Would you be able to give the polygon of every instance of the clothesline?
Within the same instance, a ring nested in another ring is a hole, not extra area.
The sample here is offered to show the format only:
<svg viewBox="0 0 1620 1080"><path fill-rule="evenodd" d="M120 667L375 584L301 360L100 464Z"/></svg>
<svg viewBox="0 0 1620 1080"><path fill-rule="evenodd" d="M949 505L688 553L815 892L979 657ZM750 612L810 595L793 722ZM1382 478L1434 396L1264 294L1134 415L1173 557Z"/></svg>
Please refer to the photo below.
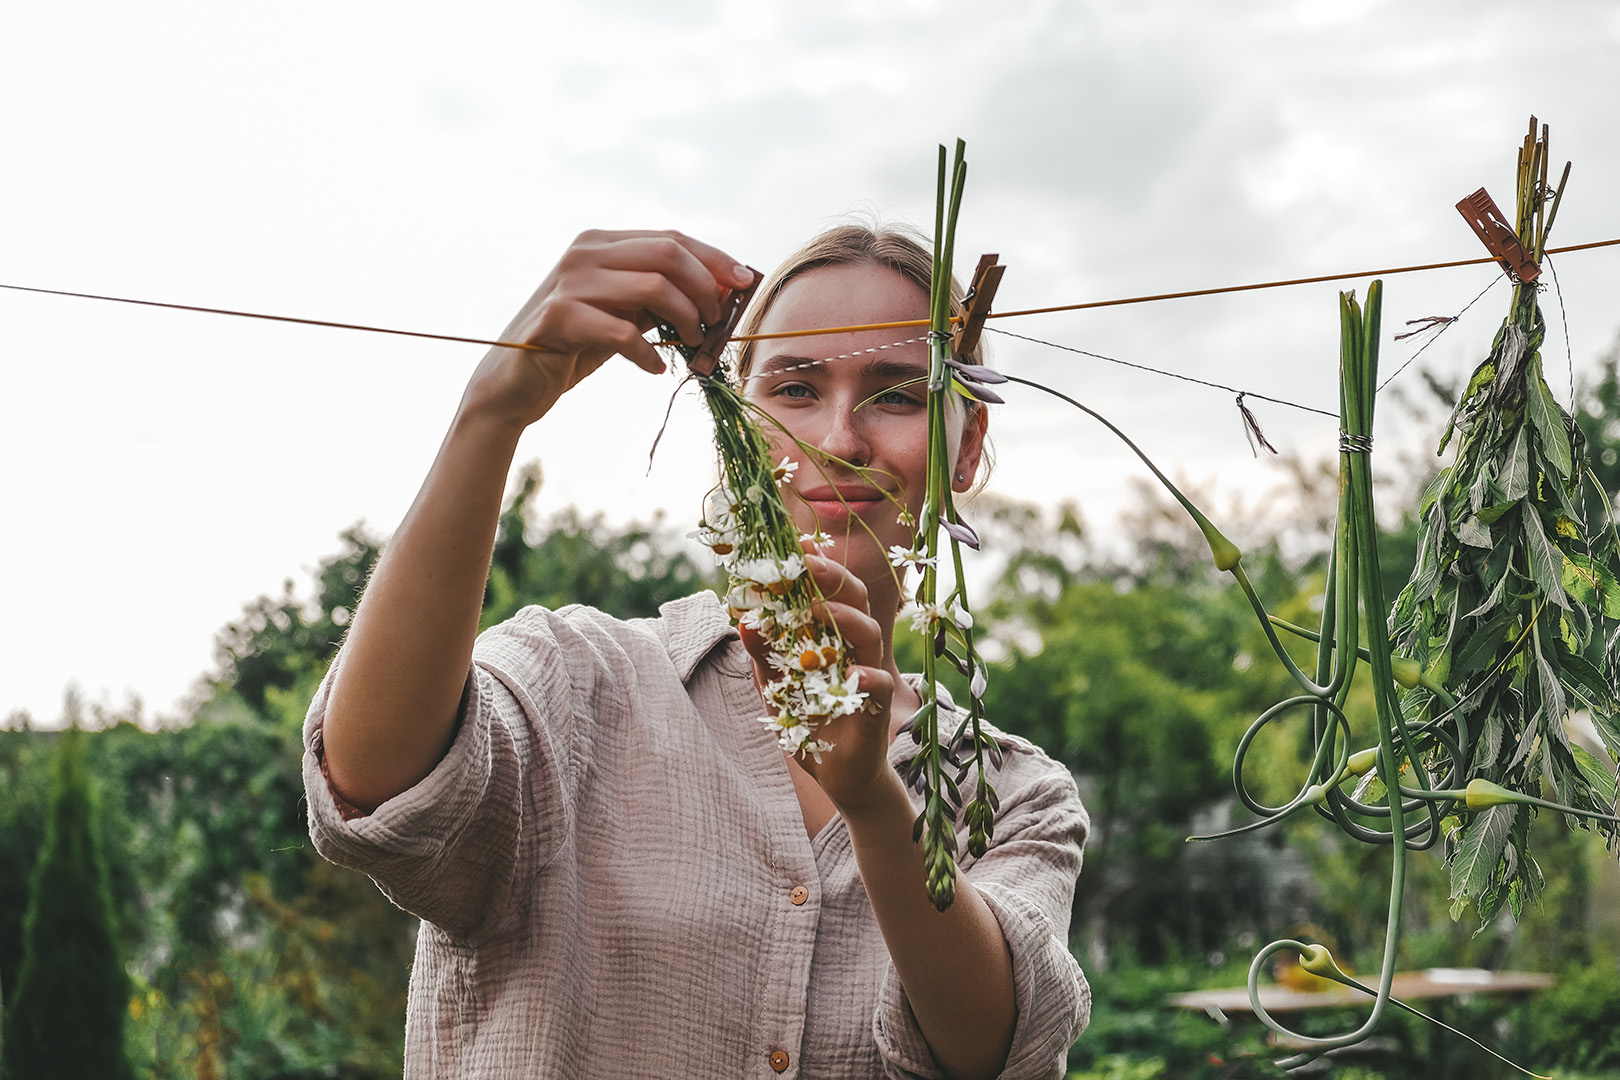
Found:
<svg viewBox="0 0 1620 1080"><path fill-rule="evenodd" d="M428 332L224 308L5 283L0 283L0 289L45 295L296 324L540 352L547 351L541 346L486 338ZM1495 259L1486 257L1268 281L990 313L987 318L998 319L1222 294L1491 263ZM928 325L925 319L736 336L731 339L736 342L908 328ZM1546 255L1620 245L1620 238L1546 249Z"/></svg>

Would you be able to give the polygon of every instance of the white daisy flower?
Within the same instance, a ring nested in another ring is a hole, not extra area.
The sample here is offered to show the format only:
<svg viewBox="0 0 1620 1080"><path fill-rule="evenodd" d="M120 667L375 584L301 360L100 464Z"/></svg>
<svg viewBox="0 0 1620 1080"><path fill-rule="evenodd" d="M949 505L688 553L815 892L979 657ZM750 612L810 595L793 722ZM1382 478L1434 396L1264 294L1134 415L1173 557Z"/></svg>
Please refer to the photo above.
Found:
<svg viewBox="0 0 1620 1080"><path fill-rule="evenodd" d="M939 605L918 601L909 613L910 625L916 632L931 634L934 629L934 624L945 616Z"/></svg>
<svg viewBox="0 0 1620 1080"><path fill-rule="evenodd" d="M889 547L889 562L896 567L915 566L919 568L931 568L937 565L937 556L927 556L913 548L907 548L897 544Z"/></svg>

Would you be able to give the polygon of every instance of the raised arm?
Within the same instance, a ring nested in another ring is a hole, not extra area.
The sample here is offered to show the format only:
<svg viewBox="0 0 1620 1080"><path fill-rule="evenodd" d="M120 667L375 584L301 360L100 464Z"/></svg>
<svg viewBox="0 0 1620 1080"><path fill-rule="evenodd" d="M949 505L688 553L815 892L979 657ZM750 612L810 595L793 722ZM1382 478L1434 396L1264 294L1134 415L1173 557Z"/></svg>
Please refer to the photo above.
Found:
<svg viewBox="0 0 1620 1080"><path fill-rule="evenodd" d="M481 361L465 391L445 438L414 503L378 561L349 630L334 678L322 736L331 783L351 803L368 812L422 780L442 758L451 741L469 669L503 494L518 439L526 427L550 411L565 392L617 353L653 374L664 370L663 360L642 335L659 321L673 324L687 343L701 342L700 324L718 319L723 292L751 283L753 275L719 250L673 232L588 232L577 238L500 338L541 347L545 351L494 348Z"/></svg>

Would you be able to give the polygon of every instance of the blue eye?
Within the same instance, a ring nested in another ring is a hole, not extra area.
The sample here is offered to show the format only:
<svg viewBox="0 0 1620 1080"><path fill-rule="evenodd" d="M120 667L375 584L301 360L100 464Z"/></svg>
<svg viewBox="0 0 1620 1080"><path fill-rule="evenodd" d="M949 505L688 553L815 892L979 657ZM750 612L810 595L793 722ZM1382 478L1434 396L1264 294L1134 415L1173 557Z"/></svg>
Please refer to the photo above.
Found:
<svg viewBox="0 0 1620 1080"><path fill-rule="evenodd" d="M798 400L812 396L809 388L801 383L794 382L778 386L773 392L773 396L781 397Z"/></svg>
<svg viewBox="0 0 1620 1080"><path fill-rule="evenodd" d="M872 399L874 404L889 406L908 406L917 405L921 403L915 395L898 389L882 392Z"/></svg>

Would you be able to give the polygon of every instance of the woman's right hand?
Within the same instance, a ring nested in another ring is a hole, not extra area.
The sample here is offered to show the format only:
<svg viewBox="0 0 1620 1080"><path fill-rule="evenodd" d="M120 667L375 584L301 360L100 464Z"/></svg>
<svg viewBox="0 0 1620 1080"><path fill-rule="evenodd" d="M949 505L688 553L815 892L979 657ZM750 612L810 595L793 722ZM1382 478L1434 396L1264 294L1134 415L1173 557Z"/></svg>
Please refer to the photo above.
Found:
<svg viewBox="0 0 1620 1080"><path fill-rule="evenodd" d="M428 776L450 744L468 675L508 471L522 430L548 411L562 394L618 352L652 373L665 368L654 347L640 336L661 321L674 325L684 341L701 344L700 324L720 318L722 292L751 284L753 275L719 250L674 232L587 232L574 242L508 328L503 339L538 346L541 351L496 347L480 363L419 495L375 567L351 624L326 710L323 735L329 782L351 803L367 812Z"/></svg>
<svg viewBox="0 0 1620 1080"><path fill-rule="evenodd" d="M503 333L501 340L536 346L540 351L496 347L490 351L472 377L464 403L523 428L545 414L561 396L616 353L652 373L666 369L657 349L642 336L658 323L670 323L687 344L702 343L701 325L719 320L723 295L753 282L753 273L719 250L675 231L592 231L579 235Z"/></svg>

